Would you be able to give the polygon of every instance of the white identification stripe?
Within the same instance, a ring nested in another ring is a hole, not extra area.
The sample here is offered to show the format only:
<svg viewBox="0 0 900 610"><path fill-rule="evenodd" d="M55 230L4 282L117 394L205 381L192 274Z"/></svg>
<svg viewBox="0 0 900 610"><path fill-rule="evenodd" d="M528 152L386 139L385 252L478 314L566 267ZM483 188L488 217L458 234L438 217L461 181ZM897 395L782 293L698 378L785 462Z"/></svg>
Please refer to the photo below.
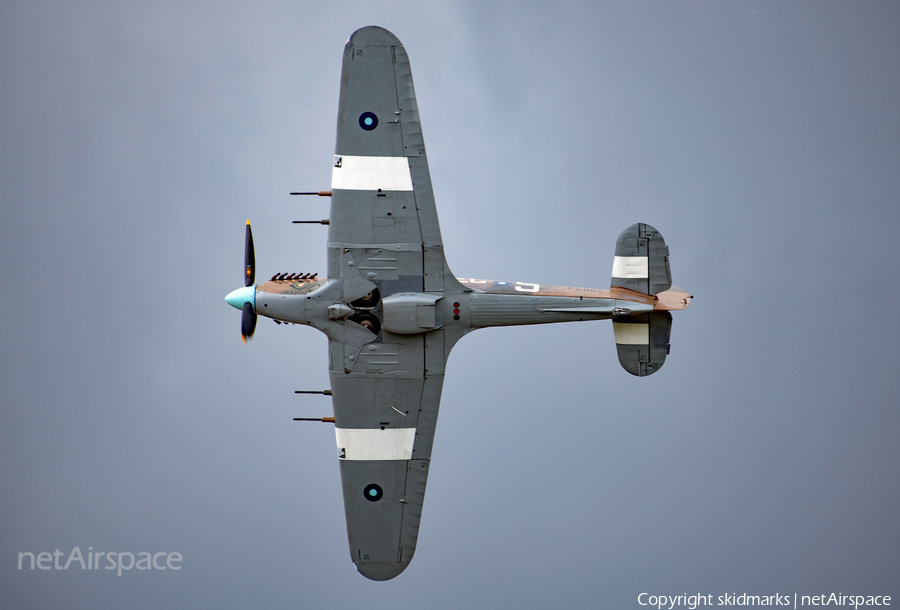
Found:
<svg viewBox="0 0 900 610"><path fill-rule="evenodd" d="M335 428L337 447L344 450L343 458L349 460L411 460L416 428L374 429L347 429Z"/></svg>
<svg viewBox="0 0 900 610"><path fill-rule="evenodd" d="M413 190L407 157L341 156L339 167L337 163L333 169L332 182L332 189L358 190L409 191Z"/></svg>
<svg viewBox="0 0 900 610"><path fill-rule="evenodd" d="M648 257L625 257L615 256L613 266L612 277L616 278L631 279L643 279L648 278Z"/></svg>
<svg viewBox="0 0 900 610"><path fill-rule="evenodd" d="M621 345L649 345L649 324L631 323L621 323L613 322L613 327L615 339L615 343Z"/></svg>

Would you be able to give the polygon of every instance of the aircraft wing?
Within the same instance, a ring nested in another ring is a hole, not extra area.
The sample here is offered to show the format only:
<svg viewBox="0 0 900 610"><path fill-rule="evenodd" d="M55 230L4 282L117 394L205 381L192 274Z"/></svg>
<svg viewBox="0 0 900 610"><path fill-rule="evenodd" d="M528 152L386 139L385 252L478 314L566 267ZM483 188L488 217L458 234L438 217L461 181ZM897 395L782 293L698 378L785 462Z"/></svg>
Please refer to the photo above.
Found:
<svg viewBox="0 0 900 610"><path fill-rule="evenodd" d="M347 374L337 370L331 373L336 435L351 559L363 575L374 580L387 580L401 573L412 559L416 546L443 380L443 331L434 331L428 337L418 336L399 341L372 343L363 347L358 358L361 371ZM330 349L343 351L343 345L332 340ZM372 374L373 369L385 372Z"/></svg>
<svg viewBox="0 0 900 610"><path fill-rule="evenodd" d="M374 335L356 324L360 311L344 321L344 335L330 336L330 370L336 433L351 558L360 573L373 580L389 580L404 570L415 551L446 360L453 342L441 327L445 278L449 286L458 286L446 267L408 57L399 40L383 28L365 27L352 35L344 51L333 178L328 245L328 277L341 279L346 303L378 287L382 300L365 314L379 319ZM396 311L417 311L424 328L398 334L379 327L393 295L414 293L414 299Z"/></svg>
<svg viewBox="0 0 900 610"><path fill-rule="evenodd" d="M409 61L404 47L394 35L380 27L365 27L352 34L344 50L333 175L329 237L329 277L339 277L340 253L348 249L364 278L381 280L384 284L382 294L400 291L442 291L444 267L443 248Z"/></svg>

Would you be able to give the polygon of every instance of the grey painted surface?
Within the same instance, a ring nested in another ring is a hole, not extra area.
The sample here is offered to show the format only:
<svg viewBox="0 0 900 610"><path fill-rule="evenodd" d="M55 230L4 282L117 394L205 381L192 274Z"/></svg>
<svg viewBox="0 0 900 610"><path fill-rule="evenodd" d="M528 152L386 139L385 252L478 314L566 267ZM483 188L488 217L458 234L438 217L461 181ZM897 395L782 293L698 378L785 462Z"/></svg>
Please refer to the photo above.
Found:
<svg viewBox="0 0 900 610"><path fill-rule="evenodd" d="M646 376L656 373L662 367L670 350L670 341L672 322L672 314L666 311L635 315L616 322L618 324L646 324L648 328L648 342L641 344L616 344L619 362L626 371L635 376Z"/></svg>
<svg viewBox="0 0 900 610"><path fill-rule="evenodd" d="M450 302L463 291L452 277L444 282L445 263L408 56L395 36L381 27L364 27L353 33L345 48L342 68L335 163L351 157L401 158L408 164L413 191L400 191L333 189L329 236L330 260L342 259L339 279L364 277L376 285L383 300L365 315L375 316L382 324L364 344L331 340L330 374L336 428L353 433L377 434L413 429L415 437L408 459L379 455L357 462L349 447L340 454L342 487L351 559L366 578L381 581L394 578L406 569L414 555L422 512L446 357L453 345L445 343L444 305L436 306L446 285ZM353 316L341 322L346 329L355 327ZM418 428L419 415L424 414L424 426ZM330 278L339 270L329 269ZM357 291L362 295L373 288ZM368 116L371 124L361 123Z"/></svg>
<svg viewBox="0 0 900 610"><path fill-rule="evenodd" d="M0 192L5 314L0 392L0 598L12 607L397 607L638 607L639 593L898 592L898 392L896 355L898 279L891 239L898 227L898 14L894 3L580 4L438 4L256 5L5 2L0 9ZM327 389L327 338L311 329L261 321L249 346L240 345L237 313L221 299L239 284L244 220L253 219L259 278L278 272L326 272L324 229L290 225L290 220L328 217L328 202L287 197L287 191L329 187L342 50L349 33L370 22L397 32L410 53L447 258L455 274L606 288L616 236L633 221L648 221L667 237L675 283L698 297L672 328L672 353L660 373L638 380L619 369L609 322L484 330L460 340L449 360L416 559L402 576L383 585L361 578L348 560L340 479L331 425L292 423L291 417L331 414L329 397L294 397L293 389ZM181 571L17 571L16 552L73 548L108 551L181 551ZM878 304L863 315L843 303L862 294Z"/></svg>

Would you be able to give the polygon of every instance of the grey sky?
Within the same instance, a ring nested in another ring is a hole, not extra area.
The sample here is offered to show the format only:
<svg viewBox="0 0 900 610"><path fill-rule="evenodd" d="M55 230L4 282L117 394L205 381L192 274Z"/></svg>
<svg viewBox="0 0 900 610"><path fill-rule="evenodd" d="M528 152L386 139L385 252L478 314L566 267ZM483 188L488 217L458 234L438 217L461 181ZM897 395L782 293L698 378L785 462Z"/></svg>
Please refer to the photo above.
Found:
<svg viewBox="0 0 900 610"><path fill-rule="evenodd" d="M462 3L270 2L5 2L0 5L0 251L5 311L0 337L0 601L5 608L217 607L639 608L638 593L900 595L900 507L898 258L892 245L900 228L900 9L892 2ZM674 280L697 298L674 318L671 355L658 375L637 380L620 369L609 324L590 323L482 330L460 341L450 358L416 558L405 573L390 583L371 583L356 573L348 554L333 428L293 423L291 417L331 414L327 398L294 396L293 392L327 387L326 337L312 329L261 322L249 347L240 344L240 315L222 301L241 281L244 219L253 219L259 273L325 271L325 229L289 221L327 217L327 202L291 199L288 191L329 188L343 44L356 28L373 23L401 38L410 56L449 265L460 276L607 288L616 236L627 225L644 221L660 229L670 247ZM18 571L17 553L71 548L183 553L180 572Z"/></svg>

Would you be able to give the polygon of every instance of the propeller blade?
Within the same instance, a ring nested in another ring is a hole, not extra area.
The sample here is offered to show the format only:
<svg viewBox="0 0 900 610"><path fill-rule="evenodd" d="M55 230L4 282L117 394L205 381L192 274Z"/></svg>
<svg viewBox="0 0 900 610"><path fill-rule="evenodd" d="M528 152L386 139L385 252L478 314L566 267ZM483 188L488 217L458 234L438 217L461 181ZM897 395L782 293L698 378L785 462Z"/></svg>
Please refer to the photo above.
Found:
<svg viewBox="0 0 900 610"><path fill-rule="evenodd" d="M254 284L255 276L255 257L253 241L251 228L249 219L246 223L245 254L244 258L245 270L245 286L251 286Z"/></svg>
<svg viewBox="0 0 900 610"><path fill-rule="evenodd" d="M241 332L244 343L246 343L247 339L251 338L255 330L257 319L257 315L251 303L246 302L243 307L242 311L241 328Z"/></svg>

